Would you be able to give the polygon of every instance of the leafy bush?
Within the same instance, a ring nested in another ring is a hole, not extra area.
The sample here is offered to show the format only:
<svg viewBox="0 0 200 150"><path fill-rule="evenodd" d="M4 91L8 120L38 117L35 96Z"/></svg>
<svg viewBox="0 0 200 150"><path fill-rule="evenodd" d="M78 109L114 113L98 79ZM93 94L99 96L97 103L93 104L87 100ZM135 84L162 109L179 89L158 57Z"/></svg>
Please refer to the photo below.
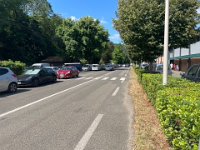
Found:
<svg viewBox="0 0 200 150"><path fill-rule="evenodd" d="M200 90L200 84L195 85L197 86L192 87L182 88L183 89L177 88L167 88L158 92L156 101L156 105L155 105L158 112L162 127L164 128L164 132L168 138L174 149L180 149L184 150L195 149L197 150L199 138L200 136L200 93L199 88Z"/></svg>
<svg viewBox="0 0 200 150"><path fill-rule="evenodd" d="M24 70L26 65L24 65L26 64L19 61L15 61L9 60L7 61L0 61L0 66L3 67L7 67L11 69L15 74L20 75L23 71Z"/></svg>
<svg viewBox="0 0 200 150"><path fill-rule="evenodd" d="M188 150L191 149L198 150L198 143L200 136L200 84L188 81L188 80L171 77L169 77L169 83L166 87L162 85L162 75L158 74L147 74L135 71L139 76L143 76L141 82L151 102L155 106L159 116L161 124L168 139L174 149Z"/></svg>

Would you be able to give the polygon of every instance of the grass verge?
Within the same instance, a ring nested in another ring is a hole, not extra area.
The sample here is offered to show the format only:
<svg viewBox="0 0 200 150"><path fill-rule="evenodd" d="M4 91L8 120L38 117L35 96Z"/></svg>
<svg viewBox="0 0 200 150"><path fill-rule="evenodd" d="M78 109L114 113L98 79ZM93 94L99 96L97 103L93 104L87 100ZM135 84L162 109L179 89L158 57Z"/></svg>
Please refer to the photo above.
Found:
<svg viewBox="0 0 200 150"><path fill-rule="evenodd" d="M155 109L152 105L150 101L149 101L145 92L143 89L142 85L138 82L138 79L136 74L132 68L131 73L131 75L130 94L131 95L133 100L134 114L133 128L134 134L133 149L136 150L168 150L171 148L170 147L163 132L162 131L158 117Z"/></svg>

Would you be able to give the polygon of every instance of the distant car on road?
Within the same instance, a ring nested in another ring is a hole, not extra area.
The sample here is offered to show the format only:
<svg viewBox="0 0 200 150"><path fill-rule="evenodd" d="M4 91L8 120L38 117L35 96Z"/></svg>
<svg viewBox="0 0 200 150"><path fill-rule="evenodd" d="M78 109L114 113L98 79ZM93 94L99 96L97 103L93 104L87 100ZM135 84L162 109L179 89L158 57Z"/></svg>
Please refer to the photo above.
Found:
<svg viewBox="0 0 200 150"><path fill-rule="evenodd" d="M200 64L195 64L191 66L186 72L186 73L181 74L182 78L183 78L196 82L200 82Z"/></svg>
<svg viewBox="0 0 200 150"><path fill-rule="evenodd" d="M155 72L162 74L163 74L163 64L156 64ZM168 75L172 75L172 71L170 66L168 66Z"/></svg>
<svg viewBox="0 0 200 150"><path fill-rule="evenodd" d="M106 64L108 65L105 65L105 70L108 71L113 71L114 69L114 65L110 64Z"/></svg>
<svg viewBox="0 0 200 150"><path fill-rule="evenodd" d="M50 67L50 64L48 63L35 63L31 66L37 68L47 67Z"/></svg>
<svg viewBox="0 0 200 150"><path fill-rule="evenodd" d="M65 79L69 78L78 77L79 75L79 71L76 67L72 66L66 66L62 67L58 72L57 77L59 79Z"/></svg>
<svg viewBox="0 0 200 150"><path fill-rule="evenodd" d="M97 64L92 64L92 71L100 71L101 69L101 65Z"/></svg>
<svg viewBox="0 0 200 150"><path fill-rule="evenodd" d="M91 71L92 69L91 65L90 64L86 64L82 66L82 71Z"/></svg>
<svg viewBox="0 0 200 150"><path fill-rule="evenodd" d="M51 82L56 82L57 78L56 74L51 68L50 70L47 68L37 68L31 67L26 70L25 70L24 74L19 76L18 79L18 85L21 86L33 86L35 87L41 84Z"/></svg>
<svg viewBox="0 0 200 150"><path fill-rule="evenodd" d="M17 76L8 68L0 67L0 92L4 91L8 91L13 93L17 91Z"/></svg>

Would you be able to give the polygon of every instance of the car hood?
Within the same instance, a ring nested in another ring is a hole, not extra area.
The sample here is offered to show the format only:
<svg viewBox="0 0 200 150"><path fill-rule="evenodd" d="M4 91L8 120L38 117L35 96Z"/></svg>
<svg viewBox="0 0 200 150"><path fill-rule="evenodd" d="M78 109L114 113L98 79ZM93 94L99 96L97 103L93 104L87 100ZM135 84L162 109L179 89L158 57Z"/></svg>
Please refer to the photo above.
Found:
<svg viewBox="0 0 200 150"><path fill-rule="evenodd" d="M18 75L18 80L21 81L31 79L37 75L20 75L19 77Z"/></svg>

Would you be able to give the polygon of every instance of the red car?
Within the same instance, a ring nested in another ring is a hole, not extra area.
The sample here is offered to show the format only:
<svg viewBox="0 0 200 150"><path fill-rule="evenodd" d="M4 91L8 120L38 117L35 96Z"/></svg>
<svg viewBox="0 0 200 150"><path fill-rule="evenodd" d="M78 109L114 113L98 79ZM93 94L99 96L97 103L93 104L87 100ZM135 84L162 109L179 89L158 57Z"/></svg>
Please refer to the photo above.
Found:
<svg viewBox="0 0 200 150"><path fill-rule="evenodd" d="M72 66L65 66L61 68L57 73L57 78L59 79L63 79L77 77L79 76L79 71L76 67Z"/></svg>

